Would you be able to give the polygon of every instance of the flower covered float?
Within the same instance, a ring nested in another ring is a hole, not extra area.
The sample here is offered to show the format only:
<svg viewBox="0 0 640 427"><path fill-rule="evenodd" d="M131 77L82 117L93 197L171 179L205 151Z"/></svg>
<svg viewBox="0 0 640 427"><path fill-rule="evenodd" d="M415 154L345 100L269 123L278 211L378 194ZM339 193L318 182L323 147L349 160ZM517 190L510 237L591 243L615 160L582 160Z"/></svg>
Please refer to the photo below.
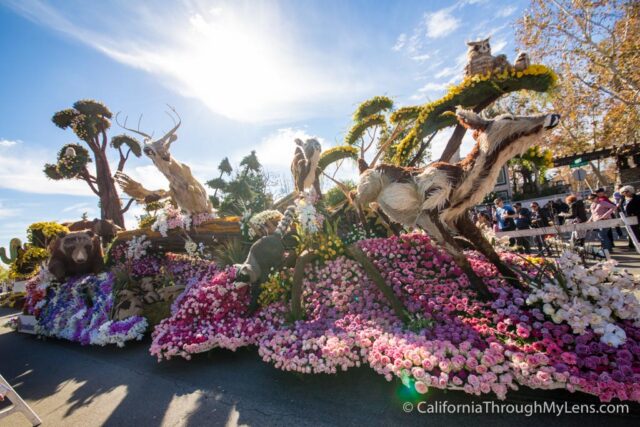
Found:
<svg viewBox="0 0 640 427"><path fill-rule="evenodd" d="M408 323L401 320L359 263L342 255L322 263L306 266L302 297L303 319L291 321L285 304L287 289L262 300L267 303L252 316L246 311L249 298L247 287L234 282L234 268L213 271L192 283L172 307L172 315L155 328L151 353L161 359L177 356L186 357L216 347L234 350L240 346L256 345L263 360L280 369L304 373L333 373L366 364L389 380L397 378L421 394L430 388L455 389L478 395L492 393L501 399L521 386L546 389L562 388L597 395L603 402L614 399L640 401L640 331L636 318L622 317L631 306L629 289L633 287L632 277L622 272L602 274L599 283L614 288L613 294L623 293L621 309L613 308L601 330L590 325L578 331L563 317L546 315L549 310L535 298L545 286L552 286L553 278L541 279L538 268L510 253L503 253L503 260L527 273L532 279L531 290L515 289L498 277L494 266L475 253L467 253L476 273L484 279L494 296L490 302L480 301L459 268L423 234L416 233L398 237L362 240L357 245L374 264L408 311ZM575 289L593 286L591 275L580 273L581 265L564 263L564 273ZM608 300L582 294L597 310L605 306ZM623 338L616 341L609 337L613 333ZM535 279L546 284L536 289Z"/></svg>

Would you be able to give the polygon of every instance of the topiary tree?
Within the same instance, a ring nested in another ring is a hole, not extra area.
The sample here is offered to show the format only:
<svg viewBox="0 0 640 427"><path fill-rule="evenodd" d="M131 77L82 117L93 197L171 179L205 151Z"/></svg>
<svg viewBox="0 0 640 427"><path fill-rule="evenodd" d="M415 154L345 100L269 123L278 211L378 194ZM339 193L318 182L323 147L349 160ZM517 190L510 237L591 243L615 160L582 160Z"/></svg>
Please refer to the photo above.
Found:
<svg viewBox="0 0 640 427"><path fill-rule="evenodd" d="M107 137L107 132L111 125L112 113L103 103L93 100L80 100L75 103L72 108L59 111L53 115L52 120L54 124L62 129L70 128L74 133L89 149L80 144L66 144L59 150L55 164L46 164L43 171L47 177L54 180L69 179L80 179L85 181L90 188L100 198L101 219L106 220L112 220L114 224L124 228L124 219L123 215L131 205L133 199L123 208L116 188L107 154L107 147L117 150L119 157L117 171L122 171L131 153L138 158L141 154L141 146L136 140L126 135L120 135L113 137L109 143ZM92 161L95 165L93 171L89 170L89 165Z"/></svg>
<svg viewBox="0 0 640 427"><path fill-rule="evenodd" d="M268 177L258 159L255 151L253 151L241 160L239 169L232 178L228 180L222 179L225 174L231 176L233 170L227 158L223 159L218 168L221 172L219 177L211 180L205 184L215 190L214 195L210 198L213 206L223 215L241 215L246 211L257 213L270 208L273 203L273 198L268 189ZM218 197L218 193L223 194Z"/></svg>

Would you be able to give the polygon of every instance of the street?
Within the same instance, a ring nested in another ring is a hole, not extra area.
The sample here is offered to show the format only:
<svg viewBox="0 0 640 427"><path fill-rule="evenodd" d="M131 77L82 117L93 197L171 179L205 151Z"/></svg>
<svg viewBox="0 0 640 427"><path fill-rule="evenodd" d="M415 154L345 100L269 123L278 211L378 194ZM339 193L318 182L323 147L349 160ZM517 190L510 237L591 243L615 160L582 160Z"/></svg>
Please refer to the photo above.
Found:
<svg viewBox="0 0 640 427"><path fill-rule="evenodd" d="M261 361L255 349L249 348L235 353L221 350L197 356L190 361L180 359L158 364L148 353L149 340L120 347L83 347L73 343L52 339L42 340L33 336L18 334L2 326L0 330L0 372L39 415L46 426L116 426L125 425L148 426L194 426L277 425L282 426L321 425L418 425L479 426L514 425L514 415L502 414L434 414L404 413L402 404L411 398L399 382L389 383L366 366L336 375L303 376L280 371ZM523 426L556 425L589 425L605 422L609 425L629 425L640 421L640 405L630 405L630 414L622 416L567 415L559 417L551 414L534 416L516 415L518 424ZM547 401L598 402L589 396L571 394L558 391L520 390L509 395L508 403L527 403ZM421 399L430 402L471 403L483 400L460 392L431 390ZM21 413L0 421L0 426L20 427L29 425ZM4 323L9 312L3 309L0 323Z"/></svg>

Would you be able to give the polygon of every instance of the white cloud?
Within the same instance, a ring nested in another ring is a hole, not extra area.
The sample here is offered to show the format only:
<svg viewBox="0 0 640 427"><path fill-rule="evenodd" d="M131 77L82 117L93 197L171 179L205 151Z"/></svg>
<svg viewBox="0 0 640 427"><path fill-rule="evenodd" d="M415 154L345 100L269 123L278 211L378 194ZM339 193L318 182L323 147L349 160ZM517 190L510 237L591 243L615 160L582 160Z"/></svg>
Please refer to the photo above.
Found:
<svg viewBox="0 0 640 427"><path fill-rule="evenodd" d="M411 57L412 60L419 62L423 62L431 58L429 54L419 54L421 55L416 55Z"/></svg>
<svg viewBox="0 0 640 427"><path fill-rule="evenodd" d="M77 220L78 214L86 213L90 219L98 214L97 208L95 207L95 203L82 202L71 205L67 207L62 210L63 213L75 214L72 220Z"/></svg>
<svg viewBox="0 0 640 427"><path fill-rule="evenodd" d="M0 147L11 147L16 145L22 142L23 141L18 140L14 140L4 139L0 138Z"/></svg>
<svg viewBox="0 0 640 427"><path fill-rule="evenodd" d="M238 121L261 122L278 121L287 118L302 118L326 109L321 106L332 105L371 88L364 78L349 62L348 54L335 49L325 52L312 51L297 44L296 29L287 16L282 16L278 8L252 2L242 3L232 2L213 9L193 3L179 9L170 7L157 8L152 11L142 3L128 2L121 7L102 10L106 16L94 16L101 10L99 6L92 10L88 7L71 10L52 6L42 1L22 2L14 0L8 4L26 17L63 33L102 52L117 61L153 74L165 85L184 96L199 99L214 112Z"/></svg>
<svg viewBox="0 0 640 427"><path fill-rule="evenodd" d="M411 96L410 99L415 100L420 100L428 97L429 94L433 95L437 95L448 87L448 83L443 83L429 82L418 89L417 93Z"/></svg>
<svg viewBox="0 0 640 427"><path fill-rule="evenodd" d="M511 5L500 9L498 11L496 14L498 17L502 17L505 18L511 16L517 9L518 8L512 5Z"/></svg>
<svg viewBox="0 0 640 427"><path fill-rule="evenodd" d="M507 45L507 41L506 40L501 38L502 39L497 39L493 42L491 43L492 45L492 54L496 54L501 52Z"/></svg>
<svg viewBox="0 0 640 427"><path fill-rule="evenodd" d="M44 164L52 160L45 157L44 153L23 150L23 152L17 153L13 156L0 155L0 188L15 190L29 193L44 194L63 194L85 196L94 195L88 186L84 181L76 180L66 180L54 181L49 179L44 175L43 170Z"/></svg>
<svg viewBox="0 0 640 427"><path fill-rule="evenodd" d="M392 50L396 51L400 51L405 46L407 39L407 37L405 33L403 33L398 36L396 42L392 48Z"/></svg>
<svg viewBox="0 0 640 427"><path fill-rule="evenodd" d="M429 38L439 38L448 35L460 26L460 20L451 15L450 9L442 9L432 13L425 15L426 33Z"/></svg>
<svg viewBox="0 0 640 427"><path fill-rule="evenodd" d="M0 219L5 218L10 218L15 217L19 215L21 211L20 209L8 208L3 207L2 203L0 203Z"/></svg>
<svg viewBox="0 0 640 427"><path fill-rule="evenodd" d="M455 64L449 67L444 68L434 75L436 78L440 79L440 78L456 76L462 76L463 72L463 68L467 60L467 56L466 52L461 54L456 57Z"/></svg>

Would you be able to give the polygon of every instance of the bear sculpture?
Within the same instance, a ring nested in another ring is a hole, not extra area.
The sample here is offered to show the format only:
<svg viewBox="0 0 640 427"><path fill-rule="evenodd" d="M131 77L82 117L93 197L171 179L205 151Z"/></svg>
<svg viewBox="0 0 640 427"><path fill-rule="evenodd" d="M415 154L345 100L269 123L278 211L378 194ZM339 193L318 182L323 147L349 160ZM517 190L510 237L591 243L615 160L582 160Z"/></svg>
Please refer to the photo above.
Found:
<svg viewBox="0 0 640 427"><path fill-rule="evenodd" d="M50 257L48 264L48 270L57 280L62 281L67 277L75 275L100 272L104 268L103 253L99 238L92 230L71 232L52 241L49 247Z"/></svg>

